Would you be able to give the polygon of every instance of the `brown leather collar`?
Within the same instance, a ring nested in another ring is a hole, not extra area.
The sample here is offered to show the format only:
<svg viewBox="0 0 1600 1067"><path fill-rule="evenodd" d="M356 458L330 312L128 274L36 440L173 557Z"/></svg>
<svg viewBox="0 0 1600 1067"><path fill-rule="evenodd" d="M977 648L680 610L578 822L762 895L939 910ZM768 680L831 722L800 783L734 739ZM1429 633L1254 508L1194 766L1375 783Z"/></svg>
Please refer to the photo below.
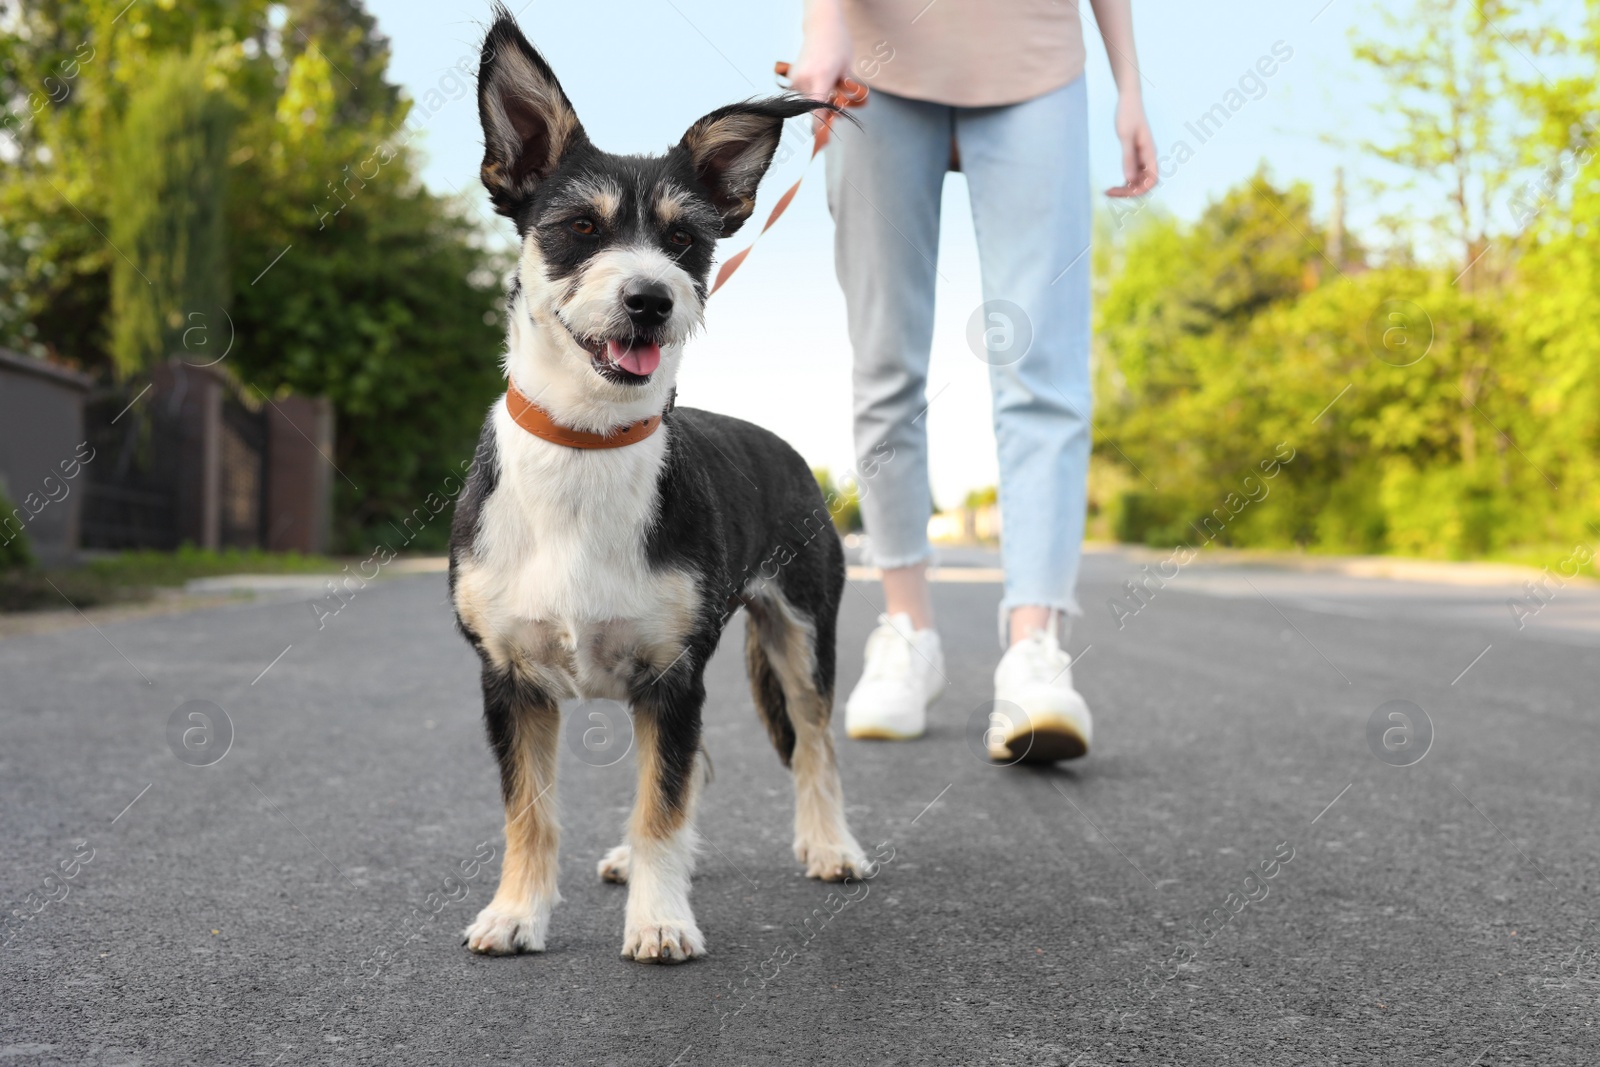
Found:
<svg viewBox="0 0 1600 1067"><path fill-rule="evenodd" d="M521 428L542 439L567 447L583 449L600 449L620 447L636 443L649 437L656 432L662 421L662 415L650 416L604 434L575 429L557 424L547 412L528 399L512 382L508 381L506 401L508 411L512 418Z"/></svg>

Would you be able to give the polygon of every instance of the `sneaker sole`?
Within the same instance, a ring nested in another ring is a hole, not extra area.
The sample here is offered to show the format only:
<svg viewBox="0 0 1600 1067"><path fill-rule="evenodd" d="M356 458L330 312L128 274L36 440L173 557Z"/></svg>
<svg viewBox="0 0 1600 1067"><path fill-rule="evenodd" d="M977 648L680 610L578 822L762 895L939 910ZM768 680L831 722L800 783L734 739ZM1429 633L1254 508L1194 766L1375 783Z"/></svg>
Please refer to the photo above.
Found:
<svg viewBox="0 0 1600 1067"><path fill-rule="evenodd" d="M1046 764L1081 758L1088 753L1088 742L1069 723L1043 723L1036 729L1028 729L1007 740L1003 751L991 751L991 758L1006 763Z"/></svg>
<svg viewBox="0 0 1600 1067"><path fill-rule="evenodd" d="M873 740L896 741L913 740L925 736L926 729L914 733L898 732L881 725L871 724L853 727L848 724L848 711L847 714L846 737L853 740ZM925 707L931 707L943 694L945 687L941 686L932 693L926 702Z"/></svg>
<svg viewBox="0 0 1600 1067"><path fill-rule="evenodd" d="M854 740L869 740L898 741L913 740L922 737L924 733L905 733L893 731L885 727L875 726L868 726L845 730L847 737Z"/></svg>

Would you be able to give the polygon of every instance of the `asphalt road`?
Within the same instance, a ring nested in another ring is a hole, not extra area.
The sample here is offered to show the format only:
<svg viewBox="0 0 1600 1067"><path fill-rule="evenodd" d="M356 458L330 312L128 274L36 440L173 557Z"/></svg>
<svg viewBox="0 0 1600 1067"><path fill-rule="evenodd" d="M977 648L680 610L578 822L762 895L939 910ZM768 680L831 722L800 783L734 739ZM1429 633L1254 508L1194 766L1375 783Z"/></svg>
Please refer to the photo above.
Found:
<svg viewBox="0 0 1600 1067"><path fill-rule="evenodd" d="M459 931L493 891L502 822L494 767L480 728L475 658L452 630L442 575L396 578L366 588L320 628L304 600L259 602L0 641L0 901L32 915L0 950L0 1064L953 1064L1592 1064L1600 1061L1596 674L1595 593L1569 587L1521 631L1497 589L1471 591L1192 565L1118 629L1105 603L1141 563L1119 553L1090 556L1072 648L1098 726L1093 756L1049 771L994 767L974 754L994 662L996 585L965 580L937 586L952 685L920 743L839 743L850 817L860 840L894 857L849 903L803 877L789 853L790 789L758 723L742 676L739 639L726 641L711 671L707 735L716 777L702 797L704 850L693 897L712 955L680 968L647 968L619 960L624 890L596 880L594 861L618 839L633 787L631 766L586 707L572 708L562 759L562 903L544 955L482 959L462 948ZM842 623L841 689L853 683L880 595L873 583L851 582ZM206 766L225 730L173 714L189 700L220 706L234 734L225 756ZM1371 743L1368 719L1392 700L1411 701L1409 735L1384 713Z"/></svg>

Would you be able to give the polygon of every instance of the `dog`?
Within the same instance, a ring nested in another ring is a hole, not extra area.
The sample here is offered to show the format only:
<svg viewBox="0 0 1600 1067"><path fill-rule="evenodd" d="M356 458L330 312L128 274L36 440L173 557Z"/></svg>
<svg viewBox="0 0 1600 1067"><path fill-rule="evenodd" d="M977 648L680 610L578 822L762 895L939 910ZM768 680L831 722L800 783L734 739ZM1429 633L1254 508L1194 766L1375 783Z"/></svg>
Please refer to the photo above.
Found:
<svg viewBox="0 0 1600 1067"><path fill-rule="evenodd" d="M746 222L787 120L819 109L818 102L788 94L721 107L698 120L664 156L614 156L592 145L554 74L501 5L483 45L478 87L485 151L480 175L496 210L514 221L521 246L508 300L507 393L491 407L452 523L449 580L459 629L481 658L484 717L501 776L507 842L498 892L464 933L469 949L490 955L542 951L558 892L555 787L561 698L603 698L630 702L637 750L637 794L623 842L599 861L601 879L628 885L622 957L646 963L676 963L707 953L690 905L706 667L733 612L747 611L745 656L754 703L795 784L794 853L810 877L833 881L866 877L870 866L847 825L829 726L834 687L836 618L845 579L843 550L818 487L804 460L777 436L748 422L672 403L684 343L701 324L715 245Z"/></svg>

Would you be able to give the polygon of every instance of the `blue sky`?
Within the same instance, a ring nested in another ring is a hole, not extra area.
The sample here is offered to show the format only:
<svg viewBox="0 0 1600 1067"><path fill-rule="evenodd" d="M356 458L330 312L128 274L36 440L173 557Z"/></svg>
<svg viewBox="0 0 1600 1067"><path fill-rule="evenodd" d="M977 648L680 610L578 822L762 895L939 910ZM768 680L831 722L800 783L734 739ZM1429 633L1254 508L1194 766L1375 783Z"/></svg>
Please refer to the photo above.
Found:
<svg viewBox="0 0 1600 1067"><path fill-rule="evenodd" d="M1352 191L1351 222L1363 222L1360 182L1379 173L1350 143L1373 132L1383 88L1350 58L1352 27L1379 28L1372 0L1243 0L1222 6L1133 0L1146 104L1160 155L1174 154L1182 140L1194 154L1153 194L1156 205L1187 219L1265 160L1276 179L1303 179L1316 187L1318 211L1326 211L1335 169L1343 165ZM719 105L777 88L772 62L796 57L800 41L800 1L734 4L731 0L533 0L520 10L519 23L553 65L593 141L612 151L661 152L696 118ZM681 379L679 402L740 415L783 434L815 465L850 468L850 354L832 262L832 235L819 159L790 211L707 308L707 331L691 344ZM964 178L951 174L946 183L928 419L935 498L945 504L996 480L985 365L966 347L964 326L981 298ZM473 69L489 3L436 0L367 0L394 49L390 76L431 112L423 122L424 179L433 190L469 194L490 219L476 176L482 150L472 89L452 68ZM1111 122L1116 93L1088 4L1082 4L1088 57L1092 177L1097 190L1120 182L1120 153ZM1227 94L1276 44L1293 52L1229 120L1202 144L1186 127ZM797 153L768 176L757 215L805 169L805 153ZM720 249L724 258L749 243L749 226ZM494 218L498 231L510 237L510 223Z"/></svg>

